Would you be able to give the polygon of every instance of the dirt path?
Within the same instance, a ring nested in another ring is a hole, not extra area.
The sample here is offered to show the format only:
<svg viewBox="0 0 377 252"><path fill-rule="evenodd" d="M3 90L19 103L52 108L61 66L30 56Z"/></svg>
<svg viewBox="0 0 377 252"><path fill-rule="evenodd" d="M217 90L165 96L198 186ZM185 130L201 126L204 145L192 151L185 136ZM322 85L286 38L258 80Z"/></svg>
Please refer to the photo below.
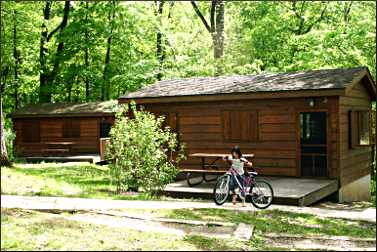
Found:
<svg viewBox="0 0 377 252"><path fill-rule="evenodd" d="M244 208L240 207L240 205L234 206L229 203L225 204L222 206L218 206L211 202L179 201L155 201L121 200L112 200L94 199L76 198L54 197L17 196L5 195L1 195L1 207L10 208L32 209L69 210L85 210L96 209L100 210L113 209L171 209L200 208L206 208L229 209L243 211L259 211L250 204ZM339 218L353 220L358 220L372 222L376 223L376 209L372 207L355 209L344 207L335 207L331 208L327 207L303 207L279 205L273 205L268 208L271 209L277 209L283 211L311 214L321 217L330 218Z"/></svg>

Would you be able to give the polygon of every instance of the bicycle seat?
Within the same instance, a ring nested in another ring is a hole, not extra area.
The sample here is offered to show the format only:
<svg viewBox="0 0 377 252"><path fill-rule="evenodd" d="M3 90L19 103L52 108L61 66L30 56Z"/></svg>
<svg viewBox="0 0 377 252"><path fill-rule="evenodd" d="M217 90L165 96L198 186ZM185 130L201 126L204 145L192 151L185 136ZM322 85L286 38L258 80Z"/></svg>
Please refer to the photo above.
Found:
<svg viewBox="0 0 377 252"><path fill-rule="evenodd" d="M253 176L257 176L259 174L256 172L249 172L249 174Z"/></svg>

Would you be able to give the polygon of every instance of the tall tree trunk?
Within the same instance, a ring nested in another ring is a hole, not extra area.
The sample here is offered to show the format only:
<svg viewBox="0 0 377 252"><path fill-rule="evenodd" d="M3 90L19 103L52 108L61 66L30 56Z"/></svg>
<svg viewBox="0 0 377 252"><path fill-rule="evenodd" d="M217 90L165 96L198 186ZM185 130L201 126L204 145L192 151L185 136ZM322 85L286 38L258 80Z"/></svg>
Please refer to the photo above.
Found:
<svg viewBox="0 0 377 252"><path fill-rule="evenodd" d="M0 165L1 167L6 166L10 166L11 164L9 159L8 156L5 139L5 129L4 131L5 124L3 114L3 107L2 103L4 83L2 83L0 94L0 137L0 144L1 150Z"/></svg>
<svg viewBox="0 0 377 252"><path fill-rule="evenodd" d="M3 106L2 104L3 94L5 90L5 84L9 71L9 67L3 63L2 59L0 62L1 63L0 68L0 122L0 167L10 166L11 164L8 155L6 147L5 134L5 123L3 115ZM4 38L5 33L3 19L4 18L0 17L0 38ZM4 43L0 43L0 54L4 56ZM2 1L0 1L0 10L3 10Z"/></svg>
<svg viewBox="0 0 377 252"><path fill-rule="evenodd" d="M111 48L113 29L113 23L112 25L115 15L115 1L113 0L110 2L111 6L109 13L108 18L110 29L110 33L107 39L107 46L105 59L105 63L103 75L103 82L102 86L101 99L102 101L110 99L109 98L110 87L109 78L109 68L111 57Z"/></svg>
<svg viewBox="0 0 377 252"><path fill-rule="evenodd" d="M40 42L40 81L39 98L39 102L43 103L44 102L50 102L51 100L51 93L49 89L48 82L48 72L46 56L47 54L46 41L47 43L48 32L46 24L50 18L51 6L51 0L46 0L46 2L45 7L43 12L44 14L44 20L42 24L42 28Z"/></svg>
<svg viewBox="0 0 377 252"><path fill-rule="evenodd" d="M15 109L18 109L19 105L19 97L18 93L19 85L19 77L18 77L20 58L20 51L18 51L17 46L17 28L16 17L17 13L16 10L14 10L13 15L13 55L15 64L14 71L14 93Z"/></svg>
<svg viewBox="0 0 377 252"><path fill-rule="evenodd" d="M0 92L0 165L1 167L6 166L10 166L11 164L8 155L6 146L5 131L5 123L3 115L3 104L2 102L3 98L3 94L5 90L5 84L9 71L9 67L5 65L1 65ZM1 53L3 53L3 47L1 44ZM3 24L1 20L1 26L3 29Z"/></svg>
<svg viewBox="0 0 377 252"><path fill-rule="evenodd" d="M46 4L44 10L44 21L42 25L41 39L40 48L40 64L41 68L40 79L40 85L39 102L51 102L52 92L52 87L59 71L61 61L61 57L64 47L64 42L61 38L62 33L68 22L69 13L70 9L70 1L65 1L63 13L63 17L61 23L49 34L45 23L50 19L51 5L51 0L46 0ZM48 68L46 60L47 51L46 44L52 37L59 30L59 39L61 40L58 44L55 54L53 68L50 72Z"/></svg>
<svg viewBox="0 0 377 252"><path fill-rule="evenodd" d="M159 22L159 26L157 29L156 49L156 55L159 63L157 77L158 80L161 80L163 76L162 73L164 57L164 51L163 38L163 34L161 30L162 28L162 16L163 10L164 0L158 0L156 1L157 9L157 15Z"/></svg>
<svg viewBox="0 0 377 252"><path fill-rule="evenodd" d="M90 94L89 79L87 75L89 67L89 56L88 39L89 41L88 29L87 24L88 26L88 19L89 3L90 2L86 1L86 7L85 22L86 26L85 31L85 40L86 44L85 49L85 68L86 72L85 77L85 93L86 101L90 100L89 99Z"/></svg>
<svg viewBox="0 0 377 252"><path fill-rule="evenodd" d="M194 1L190 1L197 15L200 19L207 30L211 35L213 46L213 52L215 63L214 75L217 76L223 74L223 65L222 61L224 53L224 22L225 8L223 0L212 0L211 4L210 13L210 22L209 24Z"/></svg>
<svg viewBox="0 0 377 252"><path fill-rule="evenodd" d="M215 70L215 76L219 76L219 75L223 74L223 64L222 60L224 53L224 3L222 0L218 0L216 3L216 27L215 32L213 35L214 39L215 38L213 42L214 48Z"/></svg>

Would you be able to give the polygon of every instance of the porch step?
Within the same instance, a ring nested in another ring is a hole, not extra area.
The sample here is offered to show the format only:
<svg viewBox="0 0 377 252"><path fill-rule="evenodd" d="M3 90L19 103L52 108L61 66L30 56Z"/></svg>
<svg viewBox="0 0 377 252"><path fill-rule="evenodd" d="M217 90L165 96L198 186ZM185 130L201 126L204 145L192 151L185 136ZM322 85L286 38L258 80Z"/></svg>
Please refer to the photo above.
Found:
<svg viewBox="0 0 377 252"><path fill-rule="evenodd" d="M39 162L43 161L50 162L84 162L95 163L100 161L99 155L94 154L92 155L86 155L66 156L56 156L42 157L38 156L26 157L22 157L16 158L20 160L24 160L27 162Z"/></svg>
<svg viewBox="0 0 377 252"><path fill-rule="evenodd" d="M281 204L303 206L307 206L317 202L332 194L338 190L338 181L334 179L296 178L284 177L271 177L273 176L265 177L261 176L256 179L265 180L270 183L274 191L274 195L273 204ZM213 188L216 182L203 182L202 184L192 187L188 186L186 180L182 180L174 183L170 184L164 189L163 193L168 196L182 198L188 198L192 197L200 198L213 199Z"/></svg>

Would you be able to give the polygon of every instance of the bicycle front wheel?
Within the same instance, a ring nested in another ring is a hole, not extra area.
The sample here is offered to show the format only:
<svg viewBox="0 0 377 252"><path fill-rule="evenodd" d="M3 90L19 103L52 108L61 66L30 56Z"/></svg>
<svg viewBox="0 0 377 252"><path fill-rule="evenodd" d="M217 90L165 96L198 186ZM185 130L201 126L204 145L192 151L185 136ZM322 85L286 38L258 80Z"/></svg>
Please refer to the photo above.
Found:
<svg viewBox="0 0 377 252"><path fill-rule="evenodd" d="M214 196L214 200L217 205L221 205L225 203L227 201L229 194L229 188L230 176L226 175L218 178L216 184L214 188L213 194Z"/></svg>
<svg viewBox="0 0 377 252"><path fill-rule="evenodd" d="M251 189L250 193L251 197L251 202L255 207L260 209L264 209L268 208L271 204L273 199L273 191L272 187L268 182L261 180L257 180L255 184Z"/></svg>

